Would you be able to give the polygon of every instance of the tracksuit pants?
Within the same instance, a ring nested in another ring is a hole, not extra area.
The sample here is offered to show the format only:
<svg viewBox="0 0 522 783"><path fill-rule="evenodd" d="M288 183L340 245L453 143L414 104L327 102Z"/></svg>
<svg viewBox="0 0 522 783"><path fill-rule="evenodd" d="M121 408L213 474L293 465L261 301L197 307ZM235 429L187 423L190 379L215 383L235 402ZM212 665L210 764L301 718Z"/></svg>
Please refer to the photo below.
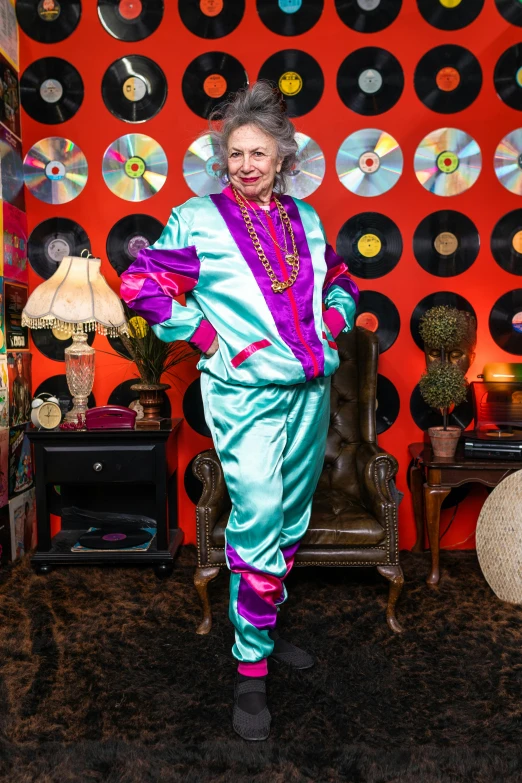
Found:
<svg viewBox="0 0 522 783"><path fill-rule="evenodd" d="M330 412L330 377L318 377L310 381L290 386L277 385L249 386L228 383L202 371L200 380L205 415L223 471L232 507L225 533L227 564L231 572L229 617L235 628L235 642L232 649L241 673L256 676L266 673L266 660L274 648L268 632L276 626L278 608L288 595L283 581L292 568L294 557L309 524L313 496L323 466Z"/></svg>

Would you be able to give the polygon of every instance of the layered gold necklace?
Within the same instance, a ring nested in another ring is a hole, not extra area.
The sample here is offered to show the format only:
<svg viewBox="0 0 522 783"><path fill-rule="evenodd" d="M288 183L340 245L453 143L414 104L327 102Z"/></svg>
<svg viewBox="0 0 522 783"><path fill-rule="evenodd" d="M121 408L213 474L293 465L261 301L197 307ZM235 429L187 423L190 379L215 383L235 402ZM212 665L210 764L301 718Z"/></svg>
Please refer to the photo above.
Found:
<svg viewBox="0 0 522 783"><path fill-rule="evenodd" d="M249 235L259 258L271 281L273 291L279 293L292 286L297 278L299 271L299 257L292 226L290 220L286 211L278 198L274 194L274 200L276 204L280 217L283 226L287 231L292 243L292 253L285 254L285 259L292 268L292 272L288 279L284 281L280 281L275 274L268 260L262 247L252 221L244 200L236 188L232 187L234 195L239 207Z"/></svg>

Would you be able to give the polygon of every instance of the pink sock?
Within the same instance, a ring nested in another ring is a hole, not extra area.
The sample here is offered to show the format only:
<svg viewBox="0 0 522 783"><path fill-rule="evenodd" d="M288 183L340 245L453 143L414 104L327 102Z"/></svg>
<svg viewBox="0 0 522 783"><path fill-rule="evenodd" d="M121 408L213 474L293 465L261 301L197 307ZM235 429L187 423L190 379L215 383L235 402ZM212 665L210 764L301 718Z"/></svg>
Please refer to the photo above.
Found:
<svg viewBox="0 0 522 783"><path fill-rule="evenodd" d="M268 673L267 659L265 658L260 661L255 663L243 662L238 663L238 673L245 676L254 677L262 677L267 675Z"/></svg>

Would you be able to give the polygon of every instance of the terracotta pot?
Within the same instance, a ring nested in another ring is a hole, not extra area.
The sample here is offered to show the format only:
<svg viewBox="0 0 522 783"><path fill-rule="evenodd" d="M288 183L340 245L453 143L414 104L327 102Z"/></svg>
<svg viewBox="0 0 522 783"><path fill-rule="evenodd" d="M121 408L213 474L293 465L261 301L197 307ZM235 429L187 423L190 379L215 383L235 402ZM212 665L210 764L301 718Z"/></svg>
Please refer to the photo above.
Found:
<svg viewBox="0 0 522 783"><path fill-rule="evenodd" d="M439 457L454 457L458 442L462 432L461 428L454 426L449 426L446 430L441 426L431 427L428 430L431 441L434 456Z"/></svg>
<svg viewBox="0 0 522 783"><path fill-rule="evenodd" d="M165 384L148 384L139 382L132 385L131 389L139 392L139 399L144 411L144 420L161 419L160 410L164 400L164 394L165 390L169 389L171 385Z"/></svg>

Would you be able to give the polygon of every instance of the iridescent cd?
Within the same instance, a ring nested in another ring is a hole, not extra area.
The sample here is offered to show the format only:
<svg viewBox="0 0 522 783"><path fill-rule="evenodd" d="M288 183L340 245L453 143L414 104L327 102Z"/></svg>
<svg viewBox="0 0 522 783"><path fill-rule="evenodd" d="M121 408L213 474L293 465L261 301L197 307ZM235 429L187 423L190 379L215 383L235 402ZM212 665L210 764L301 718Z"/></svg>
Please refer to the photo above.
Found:
<svg viewBox="0 0 522 783"><path fill-rule="evenodd" d="M502 139L495 152L494 161L495 172L501 184L511 192L522 196L522 128L518 128Z"/></svg>
<svg viewBox="0 0 522 783"><path fill-rule="evenodd" d="M145 200L156 194L164 185L168 170L168 163L166 155L162 147L152 138L143 134L127 134L115 140L107 149L103 157L102 171L105 182L111 191L120 198L134 202Z"/></svg>
<svg viewBox="0 0 522 783"><path fill-rule="evenodd" d="M336 169L340 180L345 187L352 192L362 196L375 196L387 192L395 185L402 173L403 165L403 154L397 141L391 136L383 131L376 129L363 129L352 134L346 138L339 149L336 159Z"/></svg>
<svg viewBox="0 0 522 783"><path fill-rule="evenodd" d="M197 196L204 196L219 193L228 182L226 175L219 176L219 160L211 135L207 134L196 139L186 152L183 162L183 175L188 186Z"/></svg>
<svg viewBox="0 0 522 783"><path fill-rule="evenodd" d="M300 132L296 132L295 139L298 145L298 160L296 165L286 178L287 186L286 192L290 195L297 198L305 198L312 194L321 184L323 180L325 172L325 160L323 152L315 141L308 136Z"/></svg>
<svg viewBox="0 0 522 783"><path fill-rule="evenodd" d="M469 189L476 181L481 171L482 159L480 147L472 137L463 131L452 128L440 128L427 135L416 150L414 160L414 167L417 179L425 189L439 196L451 196L459 194Z"/></svg>
<svg viewBox="0 0 522 783"><path fill-rule="evenodd" d="M46 203L53 204L64 204L74 199L81 193L87 181L88 171L87 161L81 149L70 140L62 137L48 137L37 142L26 154L23 165L25 184L35 197Z"/></svg>

